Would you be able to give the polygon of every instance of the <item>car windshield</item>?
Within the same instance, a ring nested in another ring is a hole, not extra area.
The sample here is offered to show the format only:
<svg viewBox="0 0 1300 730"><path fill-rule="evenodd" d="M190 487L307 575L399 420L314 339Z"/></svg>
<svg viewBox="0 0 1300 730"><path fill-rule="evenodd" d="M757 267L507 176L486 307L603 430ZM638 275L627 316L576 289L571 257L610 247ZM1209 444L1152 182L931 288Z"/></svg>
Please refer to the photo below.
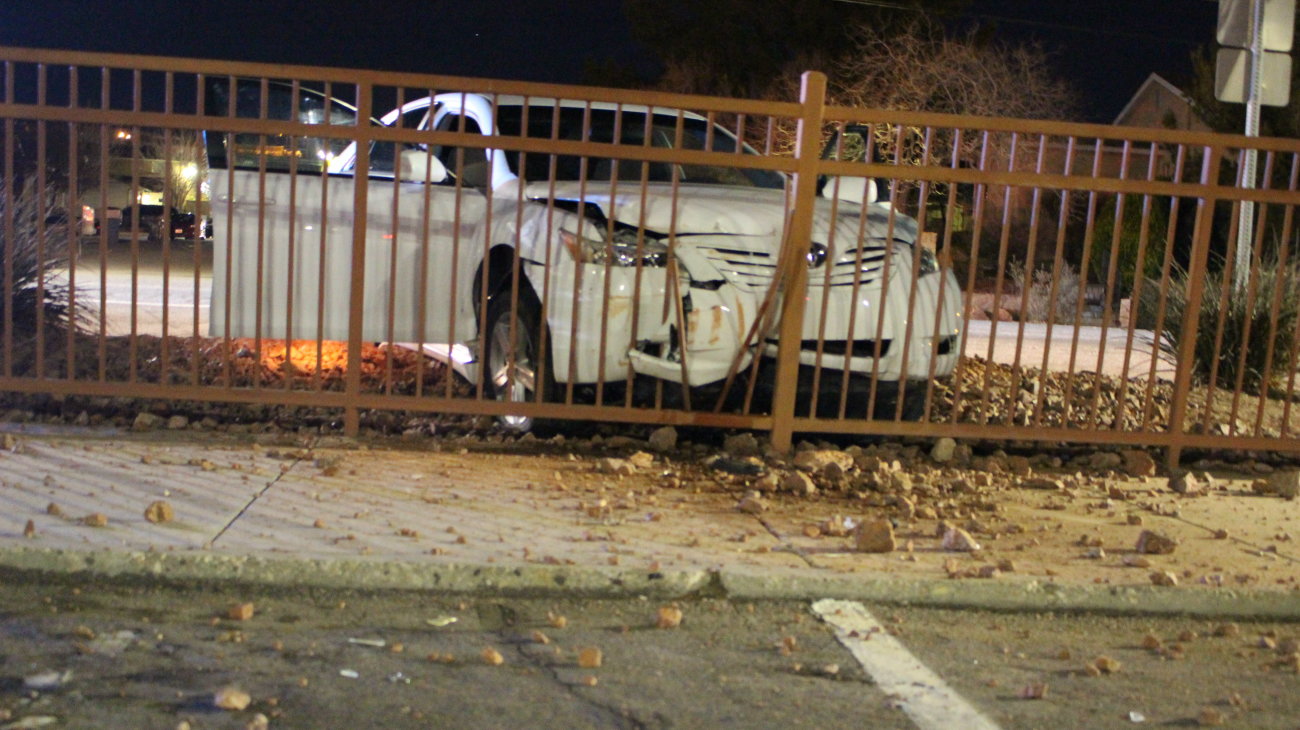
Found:
<svg viewBox="0 0 1300 730"><path fill-rule="evenodd" d="M338 126L355 126L356 110L350 103L328 96L324 92L279 81L264 83L254 79L235 79L232 105L231 79L213 78L208 81L206 113L212 116L296 121L307 124L328 124ZM208 134L206 138L210 168L225 169L228 163L235 168L258 169L261 164L271 171L287 171L294 167L301 172L318 172L350 143L345 138L294 136L240 132L228 135L223 133Z"/></svg>
<svg viewBox="0 0 1300 730"><path fill-rule="evenodd" d="M736 139L716 126L710 136L710 125L707 121L665 114L653 114L647 126L646 112L564 107L560 108L558 135L554 130L555 110L553 106L533 105L528 108L527 130L522 132L523 106L502 106L498 109L497 122L500 135L579 141L584 139L582 130L588 129L586 141L605 143L617 142L627 146L735 152ZM755 187L781 189L785 184L785 177L773 171L722 166L681 164L588 157L585 171L586 179L596 181L616 178L621 181L639 182L645 172L650 182L672 182L674 166L681 183ZM521 153L506 150L506 158L513 172L526 180L550 180L552 157L555 162L554 178L560 181L577 181L583 176L582 157L569 155L526 154L520 170ZM583 120L589 114L589 125Z"/></svg>

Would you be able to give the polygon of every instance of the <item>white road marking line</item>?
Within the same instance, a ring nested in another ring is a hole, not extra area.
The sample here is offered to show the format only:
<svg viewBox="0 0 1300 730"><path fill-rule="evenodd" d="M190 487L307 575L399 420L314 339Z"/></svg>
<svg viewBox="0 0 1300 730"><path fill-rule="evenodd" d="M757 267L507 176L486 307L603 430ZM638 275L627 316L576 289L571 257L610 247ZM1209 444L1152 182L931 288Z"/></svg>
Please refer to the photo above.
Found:
<svg viewBox="0 0 1300 730"><path fill-rule="evenodd" d="M885 694L898 698L898 705L921 730L947 730L954 727L969 730L998 730L998 726L984 716L954 691L937 675L918 660L873 617L860 602L824 599L812 604L812 611L835 630L838 639L853 655Z"/></svg>

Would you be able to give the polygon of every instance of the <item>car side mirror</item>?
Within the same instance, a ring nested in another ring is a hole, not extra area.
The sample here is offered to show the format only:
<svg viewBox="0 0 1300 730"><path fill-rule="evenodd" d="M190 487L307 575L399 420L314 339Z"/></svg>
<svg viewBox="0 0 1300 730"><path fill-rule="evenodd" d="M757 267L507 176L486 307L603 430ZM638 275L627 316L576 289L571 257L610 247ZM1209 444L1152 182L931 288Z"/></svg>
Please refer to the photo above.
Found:
<svg viewBox="0 0 1300 730"><path fill-rule="evenodd" d="M822 188L821 195L827 199L837 198L843 201L866 205L873 203L877 200L877 189L874 179L864 177L844 176L842 177L829 179Z"/></svg>
<svg viewBox="0 0 1300 730"><path fill-rule="evenodd" d="M422 182L440 183L447 179L447 169L438 158L430 154L427 150L419 149L407 149L400 152L399 175L400 180L406 182Z"/></svg>

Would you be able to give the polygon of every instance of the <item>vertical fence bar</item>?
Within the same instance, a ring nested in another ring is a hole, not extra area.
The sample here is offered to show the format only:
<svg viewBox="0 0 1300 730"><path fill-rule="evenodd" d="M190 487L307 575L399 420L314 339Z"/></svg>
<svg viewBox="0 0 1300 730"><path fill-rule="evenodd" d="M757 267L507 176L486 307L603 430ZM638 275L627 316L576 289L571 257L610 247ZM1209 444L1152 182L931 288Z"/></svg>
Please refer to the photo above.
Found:
<svg viewBox="0 0 1300 730"><path fill-rule="evenodd" d="M3 159L3 169L0 173L0 186L3 190L3 243L3 286L5 301L3 312L3 373L5 377L13 377L14 355L14 315L12 303L15 298L14 264L16 251L15 230L15 201L14 187L17 177L14 170L15 159L14 138L16 127L13 117L5 117L4 122ZM7 60L4 65L4 100L8 103L14 100L14 76L17 65Z"/></svg>
<svg viewBox="0 0 1300 730"><path fill-rule="evenodd" d="M355 173L353 177L353 227L347 351L348 362L345 389L349 401L344 414L344 431L347 436L356 436L360 429L360 413L355 401L361 395L362 334L366 256L368 181L370 170L370 140L373 133L369 126L373 94L371 81L360 81L355 88L357 94L355 129L356 150Z"/></svg>
<svg viewBox="0 0 1300 730"><path fill-rule="evenodd" d="M784 244L779 258L778 274L783 296L779 335L777 373L772 415L771 446L778 451L788 451L792 445L794 408L798 387L798 370L807 280L805 254L811 245L812 217L816 194L819 147L825 106L826 76L818 72L804 72L801 81L801 115L799 119L795 152L794 203L787 220Z"/></svg>
<svg viewBox="0 0 1300 730"><path fill-rule="evenodd" d="M1183 438L1186 434L1184 421L1192 373L1191 363L1194 357L1195 343L1203 291L1203 281L1207 268L1214 210L1218 197L1208 193L1210 186L1217 184L1223 151L1218 147L1206 147L1200 183L1207 189L1207 195L1199 201L1193 233L1193 244L1189 263L1187 299L1183 315L1181 338L1179 345L1175 386L1170 411L1169 427L1172 440L1166 455L1166 467L1175 468L1181 456Z"/></svg>

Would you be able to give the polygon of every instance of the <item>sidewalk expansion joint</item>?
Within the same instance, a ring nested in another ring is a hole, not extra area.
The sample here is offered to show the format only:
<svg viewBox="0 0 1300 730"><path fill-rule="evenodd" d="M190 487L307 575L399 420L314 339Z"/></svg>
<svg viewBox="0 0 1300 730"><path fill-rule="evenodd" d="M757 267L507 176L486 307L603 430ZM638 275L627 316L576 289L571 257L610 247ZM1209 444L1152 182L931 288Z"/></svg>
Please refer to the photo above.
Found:
<svg viewBox="0 0 1300 730"><path fill-rule="evenodd" d="M249 509L290 471L298 464L302 462L303 458L297 458L289 464L288 470L282 470L260 490L250 497L240 510L210 539L203 544L203 550L211 549L220 538L242 517L246 514Z"/></svg>
<svg viewBox="0 0 1300 730"><path fill-rule="evenodd" d="M755 518L781 545L779 550L793 554L800 558L808 567L815 568L819 567L811 558L805 550L787 541L784 537L773 525L763 518L755 516Z"/></svg>

